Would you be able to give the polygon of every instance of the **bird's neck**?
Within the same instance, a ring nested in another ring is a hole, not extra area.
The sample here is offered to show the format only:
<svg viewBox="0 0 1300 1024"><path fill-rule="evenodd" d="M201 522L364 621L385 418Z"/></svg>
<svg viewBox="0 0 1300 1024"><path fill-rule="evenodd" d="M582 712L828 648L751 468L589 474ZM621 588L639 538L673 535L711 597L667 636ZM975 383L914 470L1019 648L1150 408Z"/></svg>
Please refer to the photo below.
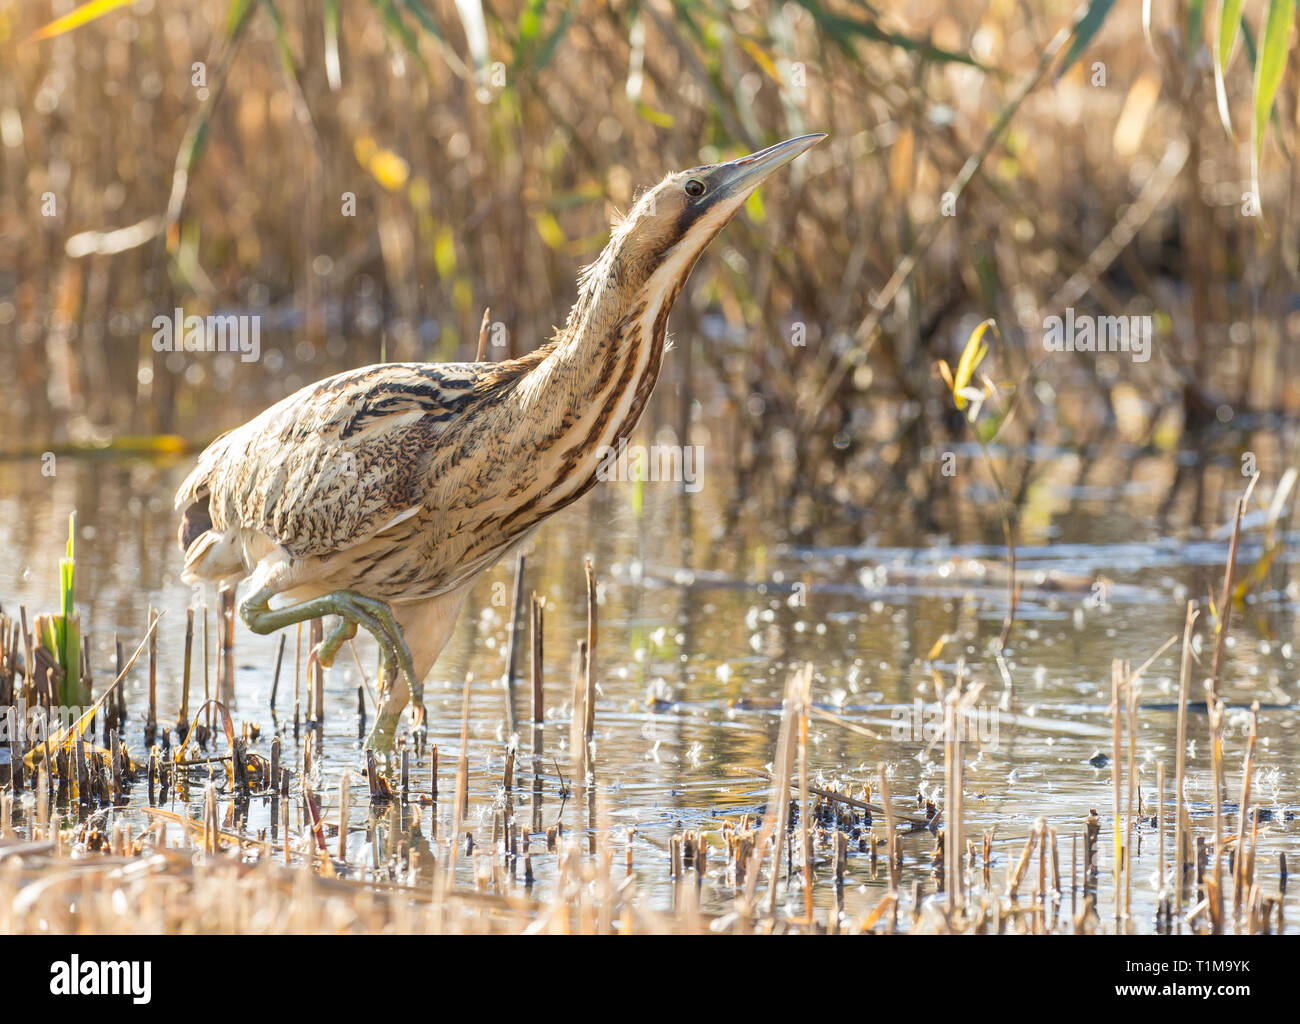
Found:
<svg viewBox="0 0 1300 1024"><path fill-rule="evenodd" d="M597 482L600 462L631 434L643 412L661 369L668 313L698 254L663 253L648 272L636 273L612 244L581 278L579 295L564 328L513 390L513 447L527 448L526 467L512 486L518 506L505 523L511 526L532 523L581 496Z"/></svg>
<svg viewBox="0 0 1300 1024"><path fill-rule="evenodd" d="M611 247L584 273L579 297L554 348L537 367L538 399L551 410L553 428L577 435L581 452L593 452L603 446L614 446L629 435L643 412L662 365L668 313L696 259L670 252L648 273L630 273L618 250Z"/></svg>

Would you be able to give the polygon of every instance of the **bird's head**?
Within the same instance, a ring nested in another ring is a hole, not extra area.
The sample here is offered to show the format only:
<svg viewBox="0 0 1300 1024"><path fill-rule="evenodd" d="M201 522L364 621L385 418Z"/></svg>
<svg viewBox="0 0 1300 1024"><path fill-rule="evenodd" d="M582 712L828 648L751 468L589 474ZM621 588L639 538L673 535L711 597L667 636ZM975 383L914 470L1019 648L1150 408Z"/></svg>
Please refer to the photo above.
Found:
<svg viewBox="0 0 1300 1024"><path fill-rule="evenodd" d="M596 304L598 293L621 296L623 301L649 287L653 300L669 306L704 249L741 207L747 198L767 177L826 137L823 133L796 137L741 158L672 173L640 197L629 213L618 222L601 257L583 272L579 300L570 315L570 329L574 328Z"/></svg>
<svg viewBox="0 0 1300 1024"><path fill-rule="evenodd" d="M825 134L812 134L791 139L732 161L696 167L669 174L658 185L644 193L617 227L620 271L634 282L670 264L676 267L683 281L701 253L767 177L825 138Z"/></svg>

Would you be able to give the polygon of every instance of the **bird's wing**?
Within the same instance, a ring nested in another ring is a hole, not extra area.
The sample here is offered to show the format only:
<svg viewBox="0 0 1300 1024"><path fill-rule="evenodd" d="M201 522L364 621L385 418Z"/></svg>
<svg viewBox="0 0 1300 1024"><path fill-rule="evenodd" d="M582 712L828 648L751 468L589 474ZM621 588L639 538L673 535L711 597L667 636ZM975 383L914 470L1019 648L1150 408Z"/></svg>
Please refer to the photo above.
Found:
<svg viewBox="0 0 1300 1024"><path fill-rule="evenodd" d="M327 378L284 399L244 425L219 437L200 456L196 467L177 492L176 506L183 511L180 542L185 550L209 534L228 536L240 531L257 531L297 557L329 554L360 544L418 511L427 485L426 467L440 435L475 402L475 382L482 376L484 364L461 363L431 364L379 364Z"/></svg>

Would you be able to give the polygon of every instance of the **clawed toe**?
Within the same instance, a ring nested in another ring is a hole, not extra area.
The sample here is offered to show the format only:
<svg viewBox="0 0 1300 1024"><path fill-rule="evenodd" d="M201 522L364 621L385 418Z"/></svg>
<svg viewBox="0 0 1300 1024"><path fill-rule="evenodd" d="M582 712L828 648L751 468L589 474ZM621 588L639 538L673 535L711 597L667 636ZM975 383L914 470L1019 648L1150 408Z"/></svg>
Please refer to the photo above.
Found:
<svg viewBox="0 0 1300 1024"><path fill-rule="evenodd" d="M309 656L308 667L309 672L314 661L326 669L332 667L338 652L346 641L353 639L358 631L358 625L356 621L343 616L341 624L330 632L322 642L314 647Z"/></svg>
<svg viewBox="0 0 1300 1024"><path fill-rule="evenodd" d="M404 673L409 684L416 730L424 728L422 681L416 676L411 653L396 619L386 602L351 591L338 591L285 608L271 609L269 600L276 595L268 588L263 588L244 601L239 614L254 632L264 633L324 615L336 615L342 620L309 654L308 667L331 667L343 644L356 636L359 627L372 634L381 648L382 670L378 716L366 745L378 749L392 749L397 724L406 701L404 693L400 702L393 700L393 690Z"/></svg>

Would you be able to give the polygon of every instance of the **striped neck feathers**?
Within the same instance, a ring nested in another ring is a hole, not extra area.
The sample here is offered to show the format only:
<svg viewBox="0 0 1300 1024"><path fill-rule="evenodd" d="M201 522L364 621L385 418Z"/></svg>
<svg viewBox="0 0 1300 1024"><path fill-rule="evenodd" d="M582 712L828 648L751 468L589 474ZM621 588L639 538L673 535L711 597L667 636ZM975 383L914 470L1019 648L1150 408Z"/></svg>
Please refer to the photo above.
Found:
<svg viewBox="0 0 1300 1024"><path fill-rule="evenodd" d="M689 237L659 242L631 230L636 222L633 215L618 225L600 256L580 273L578 296L563 327L555 336L554 348L532 373L537 398L580 409L590 404L603 405L629 393L648 392L657 377L663 356L667 315L704 246ZM555 401L559 389L571 402ZM633 411L639 414L644 394Z"/></svg>

